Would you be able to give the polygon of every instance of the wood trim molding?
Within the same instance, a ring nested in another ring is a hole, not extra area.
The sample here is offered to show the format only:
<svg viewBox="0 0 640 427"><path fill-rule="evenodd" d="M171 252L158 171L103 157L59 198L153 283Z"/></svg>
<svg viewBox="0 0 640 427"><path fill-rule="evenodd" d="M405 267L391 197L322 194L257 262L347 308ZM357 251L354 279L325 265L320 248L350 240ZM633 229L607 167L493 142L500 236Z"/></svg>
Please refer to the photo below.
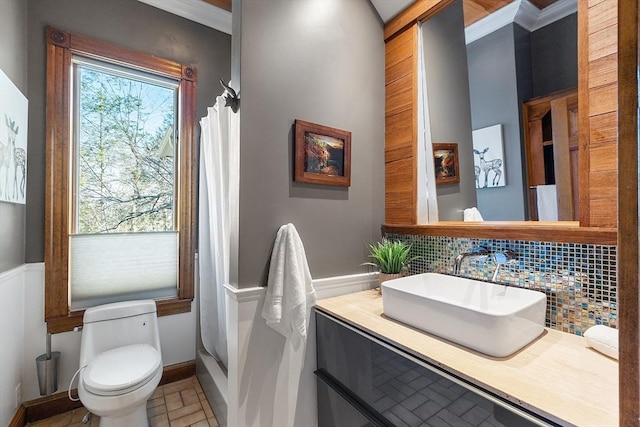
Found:
<svg viewBox="0 0 640 427"><path fill-rule="evenodd" d="M594 228L580 227L577 222L554 223L542 222L511 222L487 221L485 222L444 222L427 225L383 225L382 230L384 234L398 234L470 238L519 240L593 244L608 245L617 245L617 230L613 228Z"/></svg>
<svg viewBox="0 0 640 427"><path fill-rule="evenodd" d="M23 403L22 405L25 411L25 422L30 423L57 415L82 407L82 403L79 401L71 401L68 397L67 390L29 401ZM72 396L77 397L77 389L72 389Z"/></svg>
<svg viewBox="0 0 640 427"><path fill-rule="evenodd" d="M227 11L231 12L232 2L231 0L203 0L206 2L210 4L223 9Z"/></svg>
<svg viewBox="0 0 640 427"><path fill-rule="evenodd" d="M177 194L178 218L176 223L179 234L179 259L178 298L158 301L158 316L189 312L194 295L194 282L196 231L197 136L196 86L197 72L193 67L81 35L47 27L46 32L47 55L46 110L46 163L45 206L45 317L48 332L55 333L69 331L82 324L83 311L69 312L69 234L73 232L70 219L71 194L69 184L72 165L70 153L71 138L70 119L70 71L72 55L78 55L120 63L175 79L179 84L180 117L178 134L180 167L177 179Z"/></svg>
<svg viewBox="0 0 640 427"><path fill-rule="evenodd" d="M68 32L50 27L50 26L46 28L47 40L48 42L57 46L68 48L69 44L70 37Z"/></svg>
<svg viewBox="0 0 640 427"><path fill-rule="evenodd" d="M71 312L66 315L49 319L47 321L47 332L55 334L56 333L66 332L74 330L74 328L82 326L83 320L84 310L80 310ZM157 316L160 317L190 312L193 295L189 298L174 298L156 301Z"/></svg>
<svg viewBox="0 0 640 427"><path fill-rule="evenodd" d="M25 407L24 405L20 405L8 425L8 427L22 427L26 425L26 412Z"/></svg>
<svg viewBox="0 0 640 427"><path fill-rule="evenodd" d="M640 415L640 356L638 347L640 340L640 312L639 308L640 294L639 284L638 209L638 99L637 68L639 64L638 43L638 1L619 1L618 6L618 118L617 122L618 134L618 233L618 282L619 350L619 426L638 426Z"/></svg>
<svg viewBox="0 0 640 427"><path fill-rule="evenodd" d="M407 28L416 23L424 20L436 14L454 2L451 0L417 0L401 12L384 26L384 40L387 41L398 34L402 32Z"/></svg>
<svg viewBox="0 0 640 427"><path fill-rule="evenodd" d="M74 402L68 399L67 391L63 391L51 395L25 402L21 405L11 421L9 427L23 427L26 423L30 423L60 414L82 407L81 401ZM162 377L158 386L160 386L192 377L196 374L196 364L194 360L164 366ZM72 396L77 396L77 389L72 389Z"/></svg>
<svg viewBox="0 0 640 427"><path fill-rule="evenodd" d="M160 386L192 377L196 374L196 364L194 359L190 361L182 362L170 365L165 366L163 369L163 374L159 386Z"/></svg>

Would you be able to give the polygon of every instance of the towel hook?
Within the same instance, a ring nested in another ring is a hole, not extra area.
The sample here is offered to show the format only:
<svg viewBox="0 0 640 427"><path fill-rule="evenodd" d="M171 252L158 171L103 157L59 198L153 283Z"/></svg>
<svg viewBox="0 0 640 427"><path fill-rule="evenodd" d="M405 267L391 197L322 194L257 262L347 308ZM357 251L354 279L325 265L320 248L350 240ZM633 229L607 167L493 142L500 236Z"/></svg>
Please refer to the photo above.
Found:
<svg viewBox="0 0 640 427"><path fill-rule="evenodd" d="M225 106L230 106L232 110L235 114L237 112L239 105L239 99L234 89L224 83L223 79L220 79L220 83L225 90L222 96L225 100Z"/></svg>

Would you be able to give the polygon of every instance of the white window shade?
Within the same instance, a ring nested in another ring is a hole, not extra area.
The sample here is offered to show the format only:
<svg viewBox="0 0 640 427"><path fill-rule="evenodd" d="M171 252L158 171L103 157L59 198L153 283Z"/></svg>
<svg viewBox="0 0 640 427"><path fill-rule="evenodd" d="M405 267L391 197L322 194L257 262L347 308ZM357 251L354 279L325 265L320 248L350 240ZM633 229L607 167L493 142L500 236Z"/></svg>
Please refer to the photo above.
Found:
<svg viewBox="0 0 640 427"><path fill-rule="evenodd" d="M69 281L71 310L78 310L101 304L126 300L150 298L157 299L177 296L178 272L178 232L168 232L70 235Z"/></svg>

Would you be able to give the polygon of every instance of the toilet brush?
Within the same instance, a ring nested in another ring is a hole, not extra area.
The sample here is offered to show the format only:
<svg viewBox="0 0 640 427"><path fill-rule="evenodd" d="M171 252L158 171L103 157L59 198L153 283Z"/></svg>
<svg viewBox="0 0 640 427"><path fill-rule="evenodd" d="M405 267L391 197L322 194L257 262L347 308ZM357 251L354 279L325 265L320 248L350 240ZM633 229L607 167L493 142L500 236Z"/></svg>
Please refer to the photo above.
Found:
<svg viewBox="0 0 640 427"><path fill-rule="evenodd" d="M47 333L46 336L46 360L50 360L51 358L51 333Z"/></svg>
<svg viewBox="0 0 640 427"><path fill-rule="evenodd" d="M51 333L47 333L46 338L46 353L39 356L36 359L37 370L39 386L41 395L47 395L57 391L57 377L58 363L61 353L57 351L52 353L51 348Z"/></svg>

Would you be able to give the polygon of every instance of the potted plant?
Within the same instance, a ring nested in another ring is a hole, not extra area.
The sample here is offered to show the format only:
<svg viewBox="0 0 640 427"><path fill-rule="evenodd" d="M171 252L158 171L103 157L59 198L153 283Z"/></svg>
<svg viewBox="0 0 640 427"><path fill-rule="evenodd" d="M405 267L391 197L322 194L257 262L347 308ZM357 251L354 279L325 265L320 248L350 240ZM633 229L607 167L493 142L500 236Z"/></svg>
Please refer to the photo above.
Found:
<svg viewBox="0 0 640 427"><path fill-rule="evenodd" d="M380 275L380 283L395 278L401 277L411 261L420 258L416 256L411 257L410 252L413 245L396 240L389 240L383 237L382 241L369 245L369 257L374 259L376 262L366 262L361 265L370 265L378 268Z"/></svg>

